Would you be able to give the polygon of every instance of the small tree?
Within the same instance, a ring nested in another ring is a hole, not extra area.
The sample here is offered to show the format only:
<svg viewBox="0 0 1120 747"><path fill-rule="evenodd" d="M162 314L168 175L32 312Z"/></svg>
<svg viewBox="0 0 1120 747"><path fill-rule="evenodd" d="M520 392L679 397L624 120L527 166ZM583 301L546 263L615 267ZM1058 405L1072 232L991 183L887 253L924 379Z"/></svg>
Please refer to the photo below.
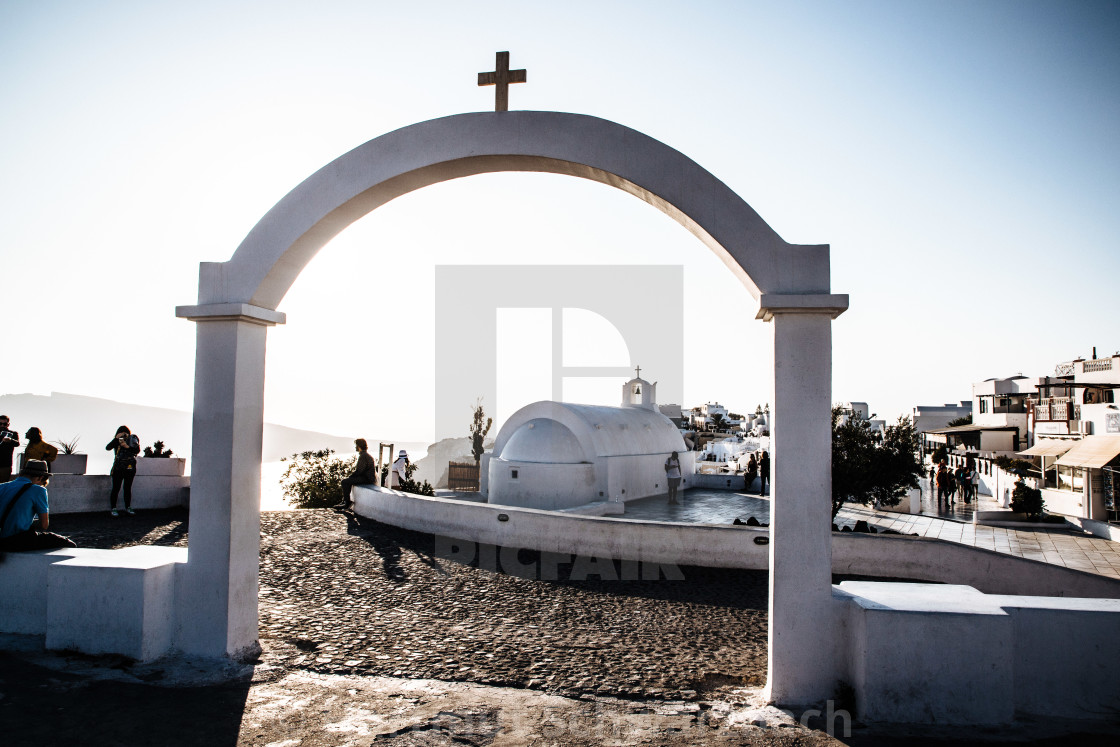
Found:
<svg viewBox="0 0 1120 747"><path fill-rule="evenodd" d="M948 450L945 444L941 444L931 453L931 460L933 464L938 464L943 461L947 461L948 455Z"/></svg>
<svg viewBox="0 0 1120 747"><path fill-rule="evenodd" d="M845 502L865 504L873 500L884 506L896 506L908 489L918 487L922 467L917 454L918 436L909 417L900 417L897 423L886 428L882 441L878 442L868 420L856 414L847 414L839 405L832 408L832 514L834 518Z"/></svg>
<svg viewBox="0 0 1120 747"><path fill-rule="evenodd" d="M281 460L286 462L290 461L280 481L284 497L296 508L326 508L335 505L341 498L342 480L352 472L356 464L356 456L348 459L333 457L334 450L329 448L316 451L306 451Z"/></svg>
<svg viewBox="0 0 1120 747"><path fill-rule="evenodd" d="M718 432L723 428L725 418L723 414L719 413L714 413L711 417L713 429L711 430Z"/></svg>
<svg viewBox="0 0 1120 747"><path fill-rule="evenodd" d="M481 455L484 453L484 442L485 438L492 426L493 422L492 418L486 417L481 402L481 398L479 398L473 411L473 419L470 428L470 436L472 444L472 453L476 462L480 462Z"/></svg>
<svg viewBox="0 0 1120 747"><path fill-rule="evenodd" d="M950 420L947 424L948 427L955 427L967 425L971 425L973 421L972 415L971 413L962 417Z"/></svg>
<svg viewBox="0 0 1120 747"><path fill-rule="evenodd" d="M1031 471L1038 473L1038 468L1030 461L1016 458L1012 458L1002 454L995 457L993 461L996 466L1005 471L1016 475L1021 478L1028 476Z"/></svg>
<svg viewBox="0 0 1120 747"><path fill-rule="evenodd" d="M1021 479L1014 485L1010 506L1013 511L1025 514L1029 518L1038 520L1045 513L1045 503L1040 490L1028 486Z"/></svg>

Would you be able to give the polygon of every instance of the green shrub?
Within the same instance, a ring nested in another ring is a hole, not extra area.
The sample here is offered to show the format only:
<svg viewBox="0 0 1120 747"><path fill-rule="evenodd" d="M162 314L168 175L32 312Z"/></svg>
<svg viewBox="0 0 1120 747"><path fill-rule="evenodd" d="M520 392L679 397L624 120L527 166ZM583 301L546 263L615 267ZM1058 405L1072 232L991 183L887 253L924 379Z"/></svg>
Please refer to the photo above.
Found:
<svg viewBox="0 0 1120 747"><path fill-rule="evenodd" d="M1028 517L1037 520L1041 518L1044 512L1045 504L1040 490L1030 487L1020 480L1015 484L1010 505L1013 511L1024 514Z"/></svg>
<svg viewBox="0 0 1120 747"><path fill-rule="evenodd" d="M426 480L421 483L416 482L412 478L413 474L417 468L416 464L410 462L406 467L405 472L405 477L401 480L399 489L404 492L427 496L435 496L435 491L432 485Z"/></svg>
<svg viewBox="0 0 1120 747"><path fill-rule="evenodd" d="M289 463L280 481L284 496L291 505L297 508L326 508L337 504L342 498L342 480L354 471L357 457L347 458L332 457L334 450L329 448L316 451L306 451L281 460Z"/></svg>
<svg viewBox="0 0 1120 747"><path fill-rule="evenodd" d="M147 458L170 458L173 454L172 450L168 449L165 450L165 443L161 441L157 440L150 446L144 448L144 456Z"/></svg>
<svg viewBox="0 0 1120 747"><path fill-rule="evenodd" d="M1015 474L1021 477L1026 476L1032 471L1039 473L1038 469L1031 461L999 455L995 457L993 461L997 467L1007 472Z"/></svg>

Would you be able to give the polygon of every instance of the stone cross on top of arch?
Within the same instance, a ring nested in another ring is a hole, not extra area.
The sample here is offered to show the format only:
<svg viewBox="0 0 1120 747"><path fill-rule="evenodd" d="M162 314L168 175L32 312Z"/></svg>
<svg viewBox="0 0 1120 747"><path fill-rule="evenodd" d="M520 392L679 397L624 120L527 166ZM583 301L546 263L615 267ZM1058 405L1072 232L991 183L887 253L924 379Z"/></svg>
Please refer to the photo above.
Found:
<svg viewBox="0 0 1120 747"><path fill-rule="evenodd" d="M636 378L640 378L640 366L636 366Z"/></svg>
<svg viewBox="0 0 1120 747"><path fill-rule="evenodd" d="M495 111L508 111L508 89L510 83L524 83L527 79L526 69L514 70L509 70L509 51L496 52L496 70L492 72L478 73L478 86L496 86L495 99Z"/></svg>

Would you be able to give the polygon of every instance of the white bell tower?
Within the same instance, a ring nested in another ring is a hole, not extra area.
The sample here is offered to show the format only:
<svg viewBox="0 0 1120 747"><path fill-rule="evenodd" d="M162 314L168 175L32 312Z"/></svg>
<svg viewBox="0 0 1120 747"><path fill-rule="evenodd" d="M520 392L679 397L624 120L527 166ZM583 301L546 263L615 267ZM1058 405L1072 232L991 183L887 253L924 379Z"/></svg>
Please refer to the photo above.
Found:
<svg viewBox="0 0 1120 747"><path fill-rule="evenodd" d="M622 397L622 406L641 408L657 412L656 395L656 383L652 383L640 378L640 367L636 367L636 377L623 384Z"/></svg>

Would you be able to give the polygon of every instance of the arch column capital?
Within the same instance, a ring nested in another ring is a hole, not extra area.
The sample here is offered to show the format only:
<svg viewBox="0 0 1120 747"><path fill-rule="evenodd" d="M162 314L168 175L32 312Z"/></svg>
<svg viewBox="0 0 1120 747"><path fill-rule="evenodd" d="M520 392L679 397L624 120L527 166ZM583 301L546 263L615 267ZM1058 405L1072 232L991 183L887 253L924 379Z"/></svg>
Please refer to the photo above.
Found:
<svg viewBox="0 0 1120 747"><path fill-rule="evenodd" d="M254 305L245 303L216 303L200 305L176 306L176 316L196 322L225 321L236 321L256 324L267 327L286 323L286 317L284 313Z"/></svg>
<svg viewBox="0 0 1120 747"><path fill-rule="evenodd" d="M847 294L783 294L765 293L760 296L760 308L755 318L768 322L777 314L827 314L834 320L849 307L849 298Z"/></svg>

